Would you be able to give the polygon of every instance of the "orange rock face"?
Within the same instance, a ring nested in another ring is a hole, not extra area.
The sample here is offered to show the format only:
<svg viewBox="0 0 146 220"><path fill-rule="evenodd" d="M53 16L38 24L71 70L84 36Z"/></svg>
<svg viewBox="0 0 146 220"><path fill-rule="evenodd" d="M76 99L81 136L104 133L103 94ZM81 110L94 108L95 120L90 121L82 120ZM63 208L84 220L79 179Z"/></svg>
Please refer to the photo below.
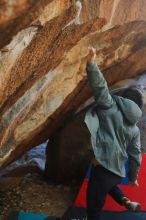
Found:
<svg viewBox="0 0 146 220"><path fill-rule="evenodd" d="M123 79L135 76L146 70L146 64L145 60L146 50L146 14L145 16L146 2L143 0L126 0L128 1L116 0L93 1L87 0L80 1L70 0L56 0L32 1L16 0L17 5L8 16L4 15L0 17L0 45L1 49L0 54L0 108L0 167L4 167L12 161L16 159L30 148L49 138L63 122L65 118L73 114L80 105L91 96L91 93L86 78L85 66L88 47L92 45L96 47L98 51L97 61L104 73L109 83L112 84ZM5 4L8 12L10 5ZM4 5L0 5L1 11Z"/></svg>

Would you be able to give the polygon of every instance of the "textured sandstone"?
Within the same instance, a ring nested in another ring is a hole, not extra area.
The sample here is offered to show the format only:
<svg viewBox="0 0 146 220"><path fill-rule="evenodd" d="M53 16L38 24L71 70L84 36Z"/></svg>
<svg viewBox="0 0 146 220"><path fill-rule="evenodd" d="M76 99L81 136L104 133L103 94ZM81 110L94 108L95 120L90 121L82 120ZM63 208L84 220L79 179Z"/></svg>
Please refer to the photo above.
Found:
<svg viewBox="0 0 146 220"><path fill-rule="evenodd" d="M23 29L28 27L31 24L35 26L43 25L45 22L50 20L57 16L67 9L71 6L72 0L63 0L65 1L57 0L26 0L17 0L13 2L15 3L15 7L17 4L18 9L22 9L21 13L17 14L15 10L14 11L12 15L13 17L7 21L2 23L0 26L0 33L1 31L0 38L0 48L1 48L10 42L13 36ZM7 3L5 3L9 5L4 5L9 9L8 12L12 6ZM23 10L23 3L25 9ZM1 10L4 10L3 6ZM8 0L11 1L13 0Z"/></svg>
<svg viewBox="0 0 146 220"><path fill-rule="evenodd" d="M1 0L0 3L0 24L7 22L12 19L13 19L18 16L26 9L28 9L28 7L30 7L33 2L34 1L24 0Z"/></svg>
<svg viewBox="0 0 146 220"><path fill-rule="evenodd" d="M31 8L26 0L26 2L29 6L25 12L19 13L13 20L9 19L9 22L3 22L0 31L0 40L2 48L0 54L0 121L0 167L4 166L17 158L30 148L40 143L50 137L63 122L65 118L70 116L83 103L92 95L87 83L85 69L86 56L88 51L88 46L93 45L98 49L98 62L105 75L109 83L112 84L120 80L135 76L146 70L146 63L144 58L146 54L146 17L144 13L145 1L140 0L128 1L116 0L92 1L86 0L82 1L82 8L75 6L75 1L60 0L36 1ZM13 30L9 36L5 30ZM129 6L132 1L132 7ZM98 19L98 16L103 18Z"/></svg>

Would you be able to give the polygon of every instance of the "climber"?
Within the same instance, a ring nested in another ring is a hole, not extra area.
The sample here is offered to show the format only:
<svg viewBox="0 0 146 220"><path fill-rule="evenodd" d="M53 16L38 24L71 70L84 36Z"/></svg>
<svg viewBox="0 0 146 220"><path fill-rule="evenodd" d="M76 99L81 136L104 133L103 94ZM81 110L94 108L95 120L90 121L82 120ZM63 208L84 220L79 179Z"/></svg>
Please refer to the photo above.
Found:
<svg viewBox="0 0 146 220"><path fill-rule="evenodd" d="M91 171L91 175L87 189L87 220L100 220L100 213L104 205L106 197L108 193L121 205L125 206L128 210L135 211L140 211L140 203L130 201L124 194L117 185L120 184L125 175L125 163L128 157L129 162L128 175L129 180L133 186L138 187L138 174L141 163L141 157L140 134L139 129L136 125L140 119L142 114L141 110L143 103L143 95L139 88L133 87L125 89L123 97L110 94L105 80L95 61L96 59L96 48L91 48L87 57L87 68L86 66L88 80L95 98L95 105L87 111L85 118L85 122L90 132L92 147L94 154L93 165Z"/></svg>

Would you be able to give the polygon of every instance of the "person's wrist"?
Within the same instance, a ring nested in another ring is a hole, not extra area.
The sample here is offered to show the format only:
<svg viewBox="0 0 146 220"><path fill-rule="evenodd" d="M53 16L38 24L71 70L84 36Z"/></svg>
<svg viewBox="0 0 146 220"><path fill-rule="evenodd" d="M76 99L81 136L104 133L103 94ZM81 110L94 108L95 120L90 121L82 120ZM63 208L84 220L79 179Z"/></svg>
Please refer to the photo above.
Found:
<svg viewBox="0 0 146 220"><path fill-rule="evenodd" d="M89 65L93 64L95 63L87 61L88 66Z"/></svg>
<svg viewBox="0 0 146 220"><path fill-rule="evenodd" d="M94 64L95 62L95 60L93 59L89 59L88 61L87 59L87 64Z"/></svg>

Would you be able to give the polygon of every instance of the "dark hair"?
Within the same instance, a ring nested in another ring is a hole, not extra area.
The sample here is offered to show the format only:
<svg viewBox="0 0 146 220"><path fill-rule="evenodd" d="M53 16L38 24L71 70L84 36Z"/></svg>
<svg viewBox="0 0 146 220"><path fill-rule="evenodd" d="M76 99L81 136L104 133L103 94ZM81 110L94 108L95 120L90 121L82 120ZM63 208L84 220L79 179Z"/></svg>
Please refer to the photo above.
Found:
<svg viewBox="0 0 146 220"><path fill-rule="evenodd" d="M129 99L133 101L138 105L141 110L142 107L144 102L144 98L142 89L136 86L132 86L130 87L125 89L122 95L122 97Z"/></svg>

